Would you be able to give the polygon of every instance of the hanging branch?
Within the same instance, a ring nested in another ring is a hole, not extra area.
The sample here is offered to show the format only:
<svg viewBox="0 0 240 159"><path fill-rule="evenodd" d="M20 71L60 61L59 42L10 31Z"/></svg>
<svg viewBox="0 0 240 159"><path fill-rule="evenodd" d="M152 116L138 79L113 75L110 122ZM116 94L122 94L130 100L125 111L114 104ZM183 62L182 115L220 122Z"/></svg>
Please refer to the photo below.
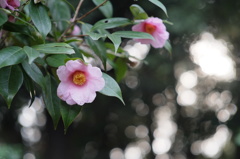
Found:
<svg viewBox="0 0 240 159"><path fill-rule="evenodd" d="M81 0L79 3L74 15L73 20L72 18L71 22L67 28L61 35L58 39L58 42L60 42L65 35L77 22L78 21L82 20L84 18L93 12L97 9L105 4L108 0L106 0L94 8L90 10L90 11L86 13L82 16L78 18L77 17L79 11L82 4L84 0Z"/></svg>

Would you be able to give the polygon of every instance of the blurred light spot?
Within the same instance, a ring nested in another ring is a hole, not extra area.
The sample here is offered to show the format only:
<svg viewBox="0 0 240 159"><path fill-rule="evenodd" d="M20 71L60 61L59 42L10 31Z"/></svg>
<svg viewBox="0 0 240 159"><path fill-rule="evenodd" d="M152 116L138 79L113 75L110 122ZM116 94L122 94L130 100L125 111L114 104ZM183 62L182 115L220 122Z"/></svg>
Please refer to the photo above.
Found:
<svg viewBox="0 0 240 159"><path fill-rule="evenodd" d="M227 122L225 121L229 120L230 116L230 114L226 109L222 109L224 110L221 110L217 113L217 117L219 121L223 122Z"/></svg>
<svg viewBox="0 0 240 159"><path fill-rule="evenodd" d="M229 50L227 46L225 41L221 40L216 40L211 33L203 33L200 40L190 46L190 52L193 58L193 61L201 67L202 71L206 74L210 76L215 76L217 80L224 81L232 81L236 76L235 64L234 62L229 55Z"/></svg>
<svg viewBox="0 0 240 159"><path fill-rule="evenodd" d="M135 110L138 115L141 116L145 116L149 113L149 109L148 105L145 104L142 100L137 98L138 99L135 99L133 100L131 106L132 104L132 106Z"/></svg>
<svg viewBox="0 0 240 159"><path fill-rule="evenodd" d="M185 117L191 117L192 118L197 117L197 116L199 112L199 110L194 107L185 107L181 109L181 114Z"/></svg>
<svg viewBox="0 0 240 159"><path fill-rule="evenodd" d="M110 153L110 159L124 159L124 154L122 150L123 149L117 148L115 148L111 150Z"/></svg>
<svg viewBox="0 0 240 159"><path fill-rule="evenodd" d="M234 104L229 104L226 109L227 109L230 114L233 115L237 112L237 106Z"/></svg>
<svg viewBox="0 0 240 159"><path fill-rule="evenodd" d="M137 146L141 149L142 154L146 155L147 154L151 151L151 147L149 143L150 142L148 142L145 140L141 140L137 142Z"/></svg>
<svg viewBox="0 0 240 159"><path fill-rule="evenodd" d="M163 94L159 93L158 93L154 95L152 99L153 104L157 106L161 106L166 104L166 98Z"/></svg>
<svg viewBox="0 0 240 159"><path fill-rule="evenodd" d="M125 151L125 159L142 159L143 158L142 155L141 150L138 146L134 145L131 145L127 147Z"/></svg>
<svg viewBox="0 0 240 159"><path fill-rule="evenodd" d="M148 132L149 132L147 127L143 125L140 125L136 127L135 132L135 133L138 138L144 138L148 136Z"/></svg>
<svg viewBox="0 0 240 159"><path fill-rule="evenodd" d="M157 159L170 159L170 156L167 154L160 154L162 155L158 155L154 158Z"/></svg>
<svg viewBox="0 0 240 159"><path fill-rule="evenodd" d="M39 129L37 128L31 128L23 127L21 130L21 134L25 141L29 142L31 145L31 143L35 143L39 141L41 138L41 133Z"/></svg>
<svg viewBox="0 0 240 159"><path fill-rule="evenodd" d="M178 93L177 101L180 105L187 106L194 105L196 103L197 97L196 93L192 90L183 90L179 92Z"/></svg>
<svg viewBox="0 0 240 159"><path fill-rule="evenodd" d="M136 127L131 125L132 126L128 126L125 130L125 135L129 138L135 138L136 137L135 132Z"/></svg>
<svg viewBox="0 0 240 159"><path fill-rule="evenodd" d="M139 82L138 81L138 80L137 76L133 75L128 75L127 77L126 75L125 81L126 85L130 88L133 89L137 87Z"/></svg>
<svg viewBox="0 0 240 159"><path fill-rule="evenodd" d="M23 159L35 159L37 158L33 155L35 154L30 153L26 153L23 157Z"/></svg>
<svg viewBox="0 0 240 159"><path fill-rule="evenodd" d="M198 141L200 140L196 141L191 145L191 150L192 154L197 155L201 154L201 147L202 141Z"/></svg>
<svg viewBox="0 0 240 159"><path fill-rule="evenodd" d="M189 89L194 87L196 86L198 81L197 78L197 74L193 71L189 71L187 72L183 72L185 73L181 74L180 79L181 84L186 88L190 88Z"/></svg>
<svg viewBox="0 0 240 159"><path fill-rule="evenodd" d="M163 154L169 151L171 147L171 143L172 144L170 140L171 139L165 138L155 138L152 144L152 148L154 153L158 155Z"/></svg>
<svg viewBox="0 0 240 159"><path fill-rule="evenodd" d="M130 61L135 62L139 62L139 60L141 60L145 59L145 58L147 55L149 51L150 47L149 45L138 43L133 42L135 41L129 41L128 43L123 49L128 52L128 53L131 57L129 59Z"/></svg>
<svg viewBox="0 0 240 159"><path fill-rule="evenodd" d="M201 154L208 158L218 158L221 154L223 149L228 141L231 137L231 134L229 130L226 126L227 125L219 125L217 128L216 133L210 137L204 140L199 140L195 142L191 145L191 151L194 155L198 155Z"/></svg>
<svg viewBox="0 0 240 159"><path fill-rule="evenodd" d="M18 120L21 125L25 127L29 127L33 125L34 125L36 118L36 113L35 109L34 109L30 107L30 108L26 106L27 107L23 107L22 112L18 117Z"/></svg>
<svg viewBox="0 0 240 159"><path fill-rule="evenodd" d="M158 126L159 127L155 129L153 134L155 138L164 137L170 138L171 137L176 133L177 129L176 123L173 122L169 120L164 120L166 121L162 120L164 121L159 121L157 122Z"/></svg>

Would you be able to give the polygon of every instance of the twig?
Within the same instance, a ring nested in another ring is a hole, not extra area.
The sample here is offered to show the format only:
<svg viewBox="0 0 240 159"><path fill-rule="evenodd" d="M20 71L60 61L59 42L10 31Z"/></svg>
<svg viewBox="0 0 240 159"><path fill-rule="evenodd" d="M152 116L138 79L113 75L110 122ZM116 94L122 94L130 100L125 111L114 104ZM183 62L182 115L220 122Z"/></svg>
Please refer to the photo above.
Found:
<svg viewBox="0 0 240 159"><path fill-rule="evenodd" d="M84 0L81 0L79 3L79 4L75 12L75 14L69 26L68 27L62 34L58 39L58 42L62 40L62 39L72 26L76 24L76 22L81 20L90 14L97 9L105 4L108 0L106 0L94 8L90 10L90 11L86 13L82 16L78 18L76 18L79 11L81 5L83 1Z"/></svg>
<svg viewBox="0 0 240 159"><path fill-rule="evenodd" d="M79 21L86 17L86 16L90 14L97 9L105 4L108 0L106 0L94 8L92 9L88 12L79 18L76 19L76 21Z"/></svg>
<svg viewBox="0 0 240 159"><path fill-rule="evenodd" d="M71 22L67 28L66 29L61 35L58 39L57 41L59 42L59 40L60 42L63 37L69 30L76 22L76 18L80 9L81 6L84 0L80 0L79 2L76 10L74 16L71 21Z"/></svg>

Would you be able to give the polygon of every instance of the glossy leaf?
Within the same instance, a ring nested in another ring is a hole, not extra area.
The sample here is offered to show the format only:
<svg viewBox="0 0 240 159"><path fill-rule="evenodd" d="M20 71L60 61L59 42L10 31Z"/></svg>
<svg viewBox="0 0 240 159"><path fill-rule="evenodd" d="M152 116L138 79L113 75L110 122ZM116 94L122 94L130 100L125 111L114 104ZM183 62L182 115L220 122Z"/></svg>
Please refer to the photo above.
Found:
<svg viewBox="0 0 240 159"><path fill-rule="evenodd" d="M114 52L116 53L121 43L121 37L117 35L112 34L108 34L107 37L111 40L114 45L115 51Z"/></svg>
<svg viewBox="0 0 240 159"><path fill-rule="evenodd" d="M119 36L125 38L141 39L150 39L154 40L154 37L153 39L152 35L149 34L144 32L127 31L126 31L116 31L118 32L114 32L113 35Z"/></svg>
<svg viewBox="0 0 240 159"><path fill-rule="evenodd" d="M94 24L92 28L91 29L91 30L104 29L109 29L118 27L127 25L131 24L131 21L129 19L125 18L108 18L110 19L105 19L101 20Z"/></svg>
<svg viewBox="0 0 240 159"><path fill-rule="evenodd" d="M44 6L40 3L36 4L35 5L33 1L29 4L29 10L31 14L28 15L31 17L31 18L34 24L38 30L42 35L43 37L47 37L45 36L50 32L52 25L51 27L51 22L46 9L45 6Z"/></svg>
<svg viewBox="0 0 240 159"><path fill-rule="evenodd" d="M164 46L164 47L169 53L171 57L172 55L172 48L171 43L167 40Z"/></svg>
<svg viewBox="0 0 240 159"><path fill-rule="evenodd" d="M101 34L92 32L88 32L87 35L88 35L94 40L98 40L99 38L106 37L106 34Z"/></svg>
<svg viewBox="0 0 240 159"><path fill-rule="evenodd" d="M43 99L45 106L48 111L48 112L52 118L54 124L55 130L56 128L58 123L61 115L60 112L60 100L57 95L57 82L49 75L47 75L44 79L44 87L42 88L43 92Z"/></svg>
<svg viewBox="0 0 240 159"><path fill-rule="evenodd" d="M163 10L166 15L167 16L168 16L166 7L158 0L149 0L149 1L157 6Z"/></svg>
<svg viewBox="0 0 240 159"><path fill-rule="evenodd" d="M31 64L35 59L39 57L40 53L36 50L28 46L24 46L23 50L24 50L28 57L29 64Z"/></svg>
<svg viewBox="0 0 240 159"><path fill-rule="evenodd" d="M1 26L6 22L8 21L8 18L6 13L0 10L0 26Z"/></svg>
<svg viewBox="0 0 240 159"><path fill-rule="evenodd" d="M28 76L35 82L43 88L45 87L44 78L43 74L42 73L38 67L37 67L35 63L29 64L26 60L22 62L22 64L23 68Z"/></svg>
<svg viewBox="0 0 240 159"><path fill-rule="evenodd" d="M47 59L46 60L48 65L54 67L58 67L65 64L65 60L70 57L67 57L69 56L62 54L64 55L54 55L47 57Z"/></svg>
<svg viewBox="0 0 240 159"><path fill-rule="evenodd" d="M48 54L71 54L75 53L75 52L72 47L68 44L64 43L51 43L47 44L44 44L32 46L35 49L40 52Z"/></svg>
<svg viewBox="0 0 240 159"><path fill-rule="evenodd" d="M26 57L26 55L22 48L16 46L13 46L5 48L1 50L0 51L0 68L7 66L18 64L22 62Z"/></svg>
<svg viewBox="0 0 240 159"><path fill-rule="evenodd" d="M15 66L10 66L0 69L0 94L2 95L6 102L8 106L8 108L10 108L12 101L14 97L19 90L21 86L23 83L23 75L21 70L19 66L17 65L13 65Z"/></svg>
<svg viewBox="0 0 240 159"><path fill-rule="evenodd" d="M113 7L110 1L107 1L104 5L99 8L100 10L106 18L108 18L112 17L113 13ZM93 0L94 4L97 6L104 2L106 0Z"/></svg>
<svg viewBox="0 0 240 159"><path fill-rule="evenodd" d="M147 19L148 17L147 13L138 5L136 4L134 4L130 6L130 10L132 14L133 15L135 20L143 19Z"/></svg>
<svg viewBox="0 0 240 159"><path fill-rule="evenodd" d="M57 28L61 31L63 31L68 27L69 23L68 23L71 18L71 13L69 8L67 4L63 1L56 0L58 1L53 1L50 6L49 5L50 10L53 20L56 24Z"/></svg>
<svg viewBox="0 0 240 159"><path fill-rule="evenodd" d="M115 68L114 66L116 73L115 71L116 80L119 82L124 78L128 69L127 63L127 59L125 58L118 58L115 63Z"/></svg>
<svg viewBox="0 0 240 159"><path fill-rule="evenodd" d="M85 37L85 40L86 42L94 52L102 61L105 68L106 68L106 48L103 41L100 40L96 41L93 40L89 37ZM85 34L89 32L92 26L89 24L84 23L86 24L82 25L82 30L84 35Z"/></svg>
<svg viewBox="0 0 240 159"><path fill-rule="evenodd" d="M122 93L120 88L116 81L110 76L104 73L103 72L103 77L105 81L105 87L100 91L99 92L105 95L109 96L116 97L121 100L122 103L125 104L122 97Z"/></svg>
<svg viewBox="0 0 240 159"><path fill-rule="evenodd" d="M80 112L82 108L82 106L77 105L73 105L71 106L66 104L65 102L61 102L61 106L60 108L62 119L64 124L65 134L68 128L72 123L76 117L77 117Z"/></svg>
<svg viewBox="0 0 240 159"><path fill-rule="evenodd" d="M34 36L32 35L34 32L34 30L27 25L23 24L19 24L8 22L6 22L5 24L4 22L3 29L11 32L17 32L22 34L27 35L33 39L34 39Z"/></svg>

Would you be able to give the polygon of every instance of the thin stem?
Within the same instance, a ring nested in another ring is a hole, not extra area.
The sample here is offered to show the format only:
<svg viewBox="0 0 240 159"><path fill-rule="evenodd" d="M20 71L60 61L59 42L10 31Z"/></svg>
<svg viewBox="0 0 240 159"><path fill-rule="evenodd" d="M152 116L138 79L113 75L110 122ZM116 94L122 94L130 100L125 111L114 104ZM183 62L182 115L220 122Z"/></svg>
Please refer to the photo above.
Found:
<svg viewBox="0 0 240 159"><path fill-rule="evenodd" d="M64 36L76 22L76 18L80 9L81 6L84 0L80 0L79 2L76 10L74 16L71 21L71 22L67 28L66 29L61 35L58 39L57 41L60 42L58 41L62 41L61 40Z"/></svg>
<svg viewBox="0 0 240 159"><path fill-rule="evenodd" d="M105 4L108 0L106 0L94 8L92 9L88 12L79 18L76 19L76 21L79 21L86 17L86 16L90 14L97 9Z"/></svg>

